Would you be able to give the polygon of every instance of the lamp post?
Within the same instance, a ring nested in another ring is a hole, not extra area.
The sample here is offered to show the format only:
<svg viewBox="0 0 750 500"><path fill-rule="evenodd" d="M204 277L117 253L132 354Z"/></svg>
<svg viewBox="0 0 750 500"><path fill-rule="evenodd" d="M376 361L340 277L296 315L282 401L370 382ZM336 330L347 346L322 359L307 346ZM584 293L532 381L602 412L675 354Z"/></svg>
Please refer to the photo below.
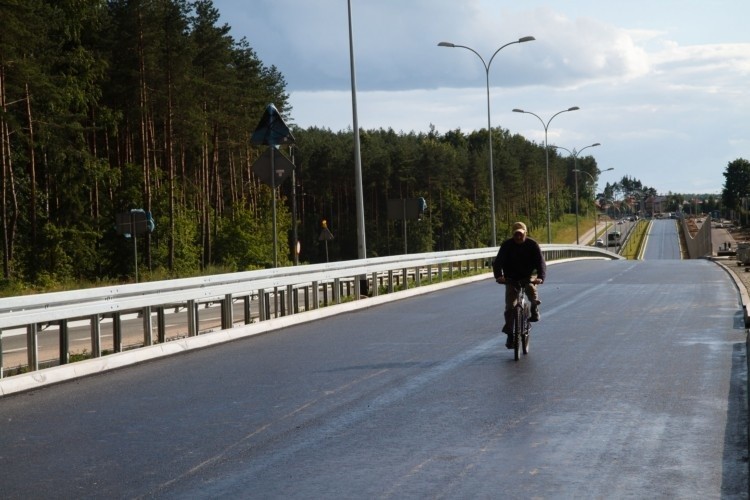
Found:
<svg viewBox="0 0 750 500"><path fill-rule="evenodd" d="M556 113L545 123L539 116L534 113L520 109L512 109L513 112L529 114L535 116L543 125L545 133L545 148L546 170L546 188L547 222L547 232L548 234L547 243L551 243L551 223L550 200L549 160L547 138L548 140L548 128L551 121L558 115L565 112L575 111L581 109L577 106L574 106Z"/></svg>
<svg viewBox="0 0 750 500"><path fill-rule="evenodd" d="M358 258L363 259L367 258L364 213L364 209L360 141L360 134L358 125L357 104L357 94L353 40L352 25L352 17L351 0L348 0L348 9L349 43L352 104L354 145L355 175L355 193L357 232Z"/></svg>
<svg viewBox="0 0 750 500"><path fill-rule="evenodd" d="M497 246L495 212L494 179L493 161L492 134L490 114L490 99L489 72L492 62L497 54L504 48L510 45L536 40L533 36L524 36L515 41L507 43L497 49L489 60L489 62L485 62L484 58L475 50L470 47L447 42L439 42L438 47L461 48L466 49L474 53L480 60L485 68L486 76L487 116L488 137L489 145L489 166L490 188L491 221L492 247Z"/></svg>
<svg viewBox="0 0 750 500"><path fill-rule="evenodd" d="M556 149L561 149L568 152L572 156L574 160L574 166L573 173L574 171L575 194L575 212L576 234L576 244L579 245L579 226L578 222L579 216L579 197L578 193L577 168L577 158L581 151L591 147L600 146L601 144L597 142L588 146L586 146L577 151L576 152L575 147L572 152L566 148L558 146L550 146Z"/></svg>
<svg viewBox="0 0 750 500"><path fill-rule="evenodd" d="M592 181L592 185L595 186L596 184L596 179L589 172L582 170L575 169L574 172L579 173L584 173L590 177ZM596 241L597 235L597 226L598 214L595 213L594 222L594 241ZM601 174L602 172L611 171L615 168L611 167L603 170L597 170L597 174Z"/></svg>

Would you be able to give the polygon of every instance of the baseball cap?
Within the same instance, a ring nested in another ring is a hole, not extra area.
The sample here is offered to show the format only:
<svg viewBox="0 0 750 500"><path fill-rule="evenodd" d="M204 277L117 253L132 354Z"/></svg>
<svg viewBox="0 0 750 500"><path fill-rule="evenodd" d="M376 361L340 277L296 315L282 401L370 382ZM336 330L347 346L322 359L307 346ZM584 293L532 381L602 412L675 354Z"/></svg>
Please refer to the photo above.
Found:
<svg viewBox="0 0 750 500"><path fill-rule="evenodd" d="M527 229L526 225L522 222L515 222L512 227L514 235L517 232L521 232L525 235L527 233Z"/></svg>

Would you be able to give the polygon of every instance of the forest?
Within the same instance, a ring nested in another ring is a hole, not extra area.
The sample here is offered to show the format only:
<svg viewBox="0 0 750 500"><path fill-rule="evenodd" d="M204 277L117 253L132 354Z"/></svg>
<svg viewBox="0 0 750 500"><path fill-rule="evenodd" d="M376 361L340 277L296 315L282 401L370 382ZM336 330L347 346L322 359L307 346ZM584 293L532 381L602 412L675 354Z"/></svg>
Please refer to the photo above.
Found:
<svg viewBox="0 0 750 500"><path fill-rule="evenodd" d="M2 287L6 288L134 279L134 240L142 277L160 279L274 266L272 207L276 206L276 234L279 245L278 265L292 265L295 231L299 240L299 263L357 259L353 131L295 127L284 77L273 65L260 60L247 39L234 40L211 0L0 0L0 147ZM436 130L431 125L428 132L402 132L386 129L360 131L364 201L368 258L403 253L406 233L409 253L480 247L491 245L487 131ZM497 231L500 240L515 220L525 220L540 241L546 230L546 148L499 127L492 130ZM574 211L576 181L581 215L591 214L597 204L626 199L632 192L656 194L656 190L626 176L596 192L599 169L593 156L577 158L549 149L550 211L553 222ZM295 142L279 149L295 166L293 180L285 180L274 192L253 173L253 166L268 146L254 145L250 138L268 104L273 104L291 127ZM388 200L423 197L427 205L419 220L405 222L388 217ZM154 220L151 229L134 236L123 234L118 219L140 209ZM322 241L323 220L334 238ZM588 174L576 176L574 167Z"/></svg>

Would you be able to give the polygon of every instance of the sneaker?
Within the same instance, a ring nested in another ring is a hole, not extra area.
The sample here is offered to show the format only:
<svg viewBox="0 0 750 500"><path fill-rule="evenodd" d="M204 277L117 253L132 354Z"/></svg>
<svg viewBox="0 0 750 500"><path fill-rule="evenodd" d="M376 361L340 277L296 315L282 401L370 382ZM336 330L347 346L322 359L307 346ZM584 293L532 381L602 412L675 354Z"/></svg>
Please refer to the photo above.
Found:
<svg viewBox="0 0 750 500"><path fill-rule="evenodd" d="M538 322L540 319L540 315L539 308L537 307L532 307L531 312L529 319L530 322Z"/></svg>
<svg viewBox="0 0 750 500"><path fill-rule="evenodd" d="M507 349L513 349L514 345L513 347L512 335L508 333L507 337L506 344L505 343Z"/></svg>

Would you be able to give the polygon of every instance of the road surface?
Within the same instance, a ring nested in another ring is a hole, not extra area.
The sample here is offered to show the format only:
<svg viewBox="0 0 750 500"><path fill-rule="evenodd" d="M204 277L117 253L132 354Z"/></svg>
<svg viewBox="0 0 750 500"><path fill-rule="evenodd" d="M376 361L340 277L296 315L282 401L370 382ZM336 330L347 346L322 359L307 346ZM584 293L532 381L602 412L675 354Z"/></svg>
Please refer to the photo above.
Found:
<svg viewBox="0 0 750 500"><path fill-rule="evenodd" d="M542 320L532 331L531 353L516 363L499 332L503 289L490 279L289 328L280 331L0 399L0 491L9 498L747 498L747 374L745 336L736 290L723 269L707 260L577 261L551 266L542 289Z"/></svg>
<svg viewBox="0 0 750 500"><path fill-rule="evenodd" d="M647 236L645 249L643 255L643 260L678 259L682 259L679 238L679 232L676 220L666 219L652 219Z"/></svg>

